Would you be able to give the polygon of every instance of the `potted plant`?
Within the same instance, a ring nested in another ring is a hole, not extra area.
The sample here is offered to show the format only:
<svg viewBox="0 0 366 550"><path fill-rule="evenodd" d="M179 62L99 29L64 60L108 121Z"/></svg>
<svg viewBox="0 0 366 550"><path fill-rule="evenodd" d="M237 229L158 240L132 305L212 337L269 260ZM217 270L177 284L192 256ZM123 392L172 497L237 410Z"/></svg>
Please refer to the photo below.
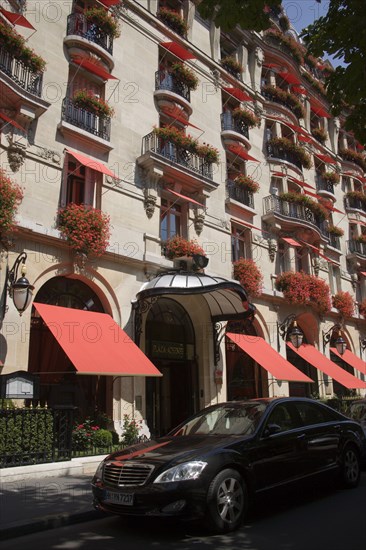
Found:
<svg viewBox="0 0 366 550"><path fill-rule="evenodd" d="M237 187L246 189L252 193L256 193L259 191L260 187L259 183L255 181L252 177L242 174L241 174L234 178L234 182Z"/></svg>
<svg viewBox="0 0 366 550"><path fill-rule="evenodd" d="M229 72L234 76L240 75L241 74L243 70L243 66L236 60L234 56L226 56L220 60L220 63L224 69L225 69Z"/></svg>
<svg viewBox="0 0 366 550"><path fill-rule="evenodd" d="M304 47L291 37L283 34L282 32L276 29L271 28L265 31L264 37L271 42L284 46L300 65L304 65L304 56L306 52Z"/></svg>
<svg viewBox="0 0 366 550"><path fill-rule="evenodd" d="M248 110L238 107L231 111L232 116L234 119L239 121L245 124L247 127L251 128L255 126L259 126L260 122L260 120L255 114Z"/></svg>
<svg viewBox="0 0 366 550"><path fill-rule="evenodd" d="M303 72L302 75L309 83L313 87L325 98L326 98L327 94L326 90L323 84L323 83L316 79L310 74L307 72Z"/></svg>
<svg viewBox="0 0 366 550"><path fill-rule="evenodd" d="M345 193L345 197L352 199L358 200L363 204L361 205L366 206L366 195L361 191L350 191Z"/></svg>
<svg viewBox="0 0 366 550"><path fill-rule="evenodd" d="M112 117L114 114L114 109L108 105L106 101L99 97L95 95L92 91L88 90L77 90L72 99L73 104L77 107L84 109L100 117Z"/></svg>
<svg viewBox="0 0 366 550"><path fill-rule="evenodd" d="M313 214L322 220L328 219L330 214L329 210L321 204L319 202L315 201L308 196L304 194L293 192L288 192L284 193L281 193L280 196L281 199L291 203L296 203L301 205L307 208L313 212Z"/></svg>
<svg viewBox="0 0 366 550"><path fill-rule="evenodd" d="M120 37L120 27L118 22L114 16L110 14L107 10L101 7L92 7L84 11L85 16L88 22L95 24L103 33L108 35L112 39Z"/></svg>
<svg viewBox="0 0 366 550"><path fill-rule="evenodd" d="M24 38L13 29L6 25L0 22L0 43L2 48L19 60L34 73L40 73L44 71L46 66L46 63L41 56L37 55L32 49L28 47Z"/></svg>
<svg viewBox="0 0 366 550"><path fill-rule="evenodd" d="M188 240L178 235L176 235L164 242L165 255L168 259L172 259L182 257L190 257L196 254L205 256L206 255L204 251L195 240Z"/></svg>
<svg viewBox="0 0 366 550"><path fill-rule="evenodd" d="M340 291L334 295L332 299L332 304L334 308L338 310L341 315L345 318L349 318L353 316L354 312L354 301L352 297L349 292Z"/></svg>
<svg viewBox="0 0 366 550"><path fill-rule="evenodd" d="M296 272L289 271L281 274L277 277L275 285L277 290L282 291L286 300L290 303L300 305L309 305L316 309L320 314L324 314L330 311L331 307L330 292L329 287L325 281L302 271Z"/></svg>
<svg viewBox="0 0 366 550"><path fill-rule="evenodd" d="M23 198L23 192L18 184L14 182L8 177L3 169L0 169L0 237L4 236L7 232L14 230L15 224L15 217L19 206Z"/></svg>
<svg viewBox="0 0 366 550"><path fill-rule="evenodd" d="M263 276L261 272L253 260L250 259L241 258L233 263L234 273L234 278L239 281L249 296L260 296L262 292L263 282Z"/></svg>
<svg viewBox="0 0 366 550"><path fill-rule="evenodd" d="M87 205L83 204L78 205L74 203L70 203L65 207L58 210L58 228L61 234L67 241L70 246L74 251L85 255L100 256L104 254L109 244L110 230L110 219L108 215L99 210Z"/></svg>
<svg viewBox="0 0 366 550"><path fill-rule="evenodd" d="M366 243L366 234L363 234L359 235L356 239L357 241L362 243Z"/></svg>
<svg viewBox="0 0 366 550"><path fill-rule="evenodd" d="M323 144L326 142L328 134L327 133L323 128L317 127L319 128L313 128L311 131L312 136L315 137L316 140L322 144Z"/></svg>
<svg viewBox="0 0 366 550"><path fill-rule="evenodd" d="M197 155L201 157L208 163L218 163L219 161L219 151L214 147L208 144L204 143L202 144L197 144L196 151Z"/></svg>
<svg viewBox="0 0 366 550"><path fill-rule="evenodd" d="M193 70L192 70L183 63L179 62L175 62L177 63L173 63L170 69L170 72L174 81L183 84L187 86L189 90L197 90L199 80Z"/></svg>
<svg viewBox="0 0 366 550"><path fill-rule="evenodd" d="M279 18L279 25L281 29L283 32L287 32L290 28L290 23L289 19L286 15L282 14Z"/></svg>
<svg viewBox="0 0 366 550"><path fill-rule="evenodd" d="M286 152L291 153L296 156L298 160L305 169L310 169L312 165L311 158L304 148L300 146L295 144L291 141L289 139L280 137L269 139L267 143L270 146L275 147Z"/></svg>
<svg viewBox="0 0 366 550"><path fill-rule="evenodd" d="M346 149L340 149L339 154L343 160L350 161L356 164L361 167L364 172L366 172L366 161L364 156L360 153L348 148L344 148Z"/></svg>
<svg viewBox="0 0 366 550"><path fill-rule="evenodd" d="M364 299L359 305L359 311L360 315L361 315L366 318L366 299Z"/></svg>
<svg viewBox="0 0 366 550"><path fill-rule="evenodd" d="M174 31L181 36L184 37L187 35L188 27L185 21L181 15L177 11L169 9L165 7L161 7L158 11L158 18L162 20L162 21Z"/></svg>
<svg viewBox="0 0 366 550"><path fill-rule="evenodd" d="M270 85L267 85L262 87L262 93L271 100L275 102L279 102L287 107L299 118L305 118L305 112L304 107L301 102L296 95L286 91L279 87Z"/></svg>
<svg viewBox="0 0 366 550"><path fill-rule="evenodd" d="M334 185L336 185L339 183L340 179L340 177L338 173L336 172L323 172L321 175L323 180L326 182L328 182Z"/></svg>
<svg viewBox="0 0 366 550"><path fill-rule="evenodd" d="M328 227L328 232L333 235L339 237L343 236L344 234L344 230L341 228L332 224L331 223Z"/></svg>

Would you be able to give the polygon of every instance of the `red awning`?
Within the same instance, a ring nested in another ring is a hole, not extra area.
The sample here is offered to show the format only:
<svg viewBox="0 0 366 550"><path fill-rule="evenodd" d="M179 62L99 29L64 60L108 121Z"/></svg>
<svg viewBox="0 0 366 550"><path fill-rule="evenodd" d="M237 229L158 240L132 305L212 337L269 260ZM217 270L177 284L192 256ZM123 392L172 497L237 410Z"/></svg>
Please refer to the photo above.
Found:
<svg viewBox="0 0 366 550"><path fill-rule="evenodd" d="M326 357L312 345L308 344L303 344L297 349L289 342L287 342L287 346L302 358L317 369L323 372L330 377L337 381L348 389L366 388L366 383L352 375L343 369Z"/></svg>
<svg viewBox="0 0 366 550"><path fill-rule="evenodd" d="M313 138L307 135L303 134L302 134L298 136L298 140L305 143L314 143L314 142Z"/></svg>
<svg viewBox="0 0 366 550"><path fill-rule="evenodd" d="M254 101L253 98L240 89L235 87L223 87L224 92L225 91L240 101Z"/></svg>
<svg viewBox="0 0 366 550"><path fill-rule="evenodd" d="M229 145L228 150L238 156L247 161L249 160L251 161L260 162L249 154L244 148L238 145Z"/></svg>
<svg viewBox="0 0 366 550"><path fill-rule="evenodd" d="M3 8L0 8L0 12L14 25L23 26L23 27L28 28L32 30L36 30L35 29L27 19L21 14L8 11Z"/></svg>
<svg viewBox="0 0 366 550"><path fill-rule="evenodd" d="M119 4L121 0L100 0L98 1L104 5L109 8L110 7Z"/></svg>
<svg viewBox="0 0 366 550"><path fill-rule="evenodd" d="M231 340L261 366L269 372L278 380L308 382L312 383L313 381L284 358L277 352L262 338L257 336L251 336L244 334L226 333L226 335Z"/></svg>
<svg viewBox="0 0 366 550"><path fill-rule="evenodd" d="M112 75L101 66L96 63L85 57L79 56L72 57L72 61L76 64L84 68L90 72L98 76L104 80L112 79L116 79L118 78Z"/></svg>
<svg viewBox="0 0 366 550"><path fill-rule="evenodd" d="M175 42L163 42L165 43L160 43L160 45L175 55L180 59L184 61L185 60L194 59L197 57L182 46L178 44Z"/></svg>
<svg viewBox="0 0 366 550"><path fill-rule="evenodd" d="M318 154L320 153L315 153L315 156L325 163L331 164L335 164L338 162L328 155Z"/></svg>
<svg viewBox="0 0 366 550"><path fill-rule="evenodd" d="M264 66L263 67L272 69L273 68L279 68L283 67L275 63L266 63L262 65Z"/></svg>
<svg viewBox="0 0 366 550"><path fill-rule="evenodd" d="M354 354L349 350L347 349L342 356L339 354L336 348L332 347L331 346L331 351L337 356L349 365L360 372L364 374L366 374L366 362Z"/></svg>
<svg viewBox="0 0 366 550"><path fill-rule="evenodd" d="M187 126L187 125L192 127L198 130L202 131L200 128L189 122L186 118L183 110L177 106L173 106L175 107L162 107L162 112L168 116L175 119L177 121Z"/></svg>
<svg viewBox="0 0 366 550"><path fill-rule="evenodd" d="M15 121L13 120L3 113L0 112L0 118L4 121L10 124L16 128L26 133L26 130Z"/></svg>
<svg viewBox="0 0 366 550"><path fill-rule="evenodd" d="M344 215L346 214L333 206L332 205L329 209L333 212L339 213L343 215Z"/></svg>
<svg viewBox="0 0 366 550"><path fill-rule="evenodd" d="M299 85L300 83L300 81L298 77L292 73L290 72L279 72L278 74L287 82L290 84Z"/></svg>
<svg viewBox="0 0 366 550"><path fill-rule="evenodd" d="M315 193L312 192L307 190L307 189L304 190L305 194L306 194L313 197L318 199L321 198L320 196Z"/></svg>
<svg viewBox="0 0 366 550"><path fill-rule="evenodd" d="M306 89L301 86L292 86L292 90L296 93L303 95L308 95L308 93Z"/></svg>
<svg viewBox="0 0 366 550"><path fill-rule="evenodd" d="M197 205L203 208L205 208L205 206L197 201L184 195L177 192L171 189L168 189L166 190L180 198Z"/></svg>
<svg viewBox="0 0 366 550"><path fill-rule="evenodd" d="M286 174L282 172L273 172L272 171L271 176L280 177L287 177L287 174Z"/></svg>
<svg viewBox="0 0 366 550"><path fill-rule="evenodd" d="M297 247L301 247L304 245L302 245L294 239L293 239L289 237L282 237L282 240L286 242L291 246Z"/></svg>
<svg viewBox="0 0 366 550"><path fill-rule="evenodd" d="M160 372L131 339L117 324L111 316L107 314L50 305L34 303L36 309L62 348L73 364L79 374L109 375L122 376L161 376Z"/></svg>
<svg viewBox="0 0 366 550"><path fill-rule="evenodd" d="M75 152L68 149L66 149L66 153L71 155L83 165L91 169L99 172L111 177L115 179L119 179L109 168L99 161Z"/></svg>
<svg viewBox="0 0 366 550"><path fill-rule="evenodd" d="M311 101L311 110L317 115L321 117L330 118L331 118L330 114L319 104L313 101Z"/></svg>
<svg viewBox="0 0 366 550"><path fill-rule="evenodd" d="M314 189L311 185L307 183L292 176L289 176L289 180L294 182L299 185L303 187L307 187L311 189Z"/></svg>
<svg viewBox="0 0 366 550"><path fill-rule="evenodd" d="M297 125L290 123L286 121L283 121L284 123L292 129L301 134L303 134L307 131L305 129Z"/></svg>
<svg viewBox="0 0 366 550"><path fill-rule="evenodd" d="M361 271L360 274L365 277L366 277L366 272Z"/></svg>
<svg viewBox="0 0 366 550"><path fill-rule="evenodd" d="M338 265L337 262L334 261L322 253L319 248L307 242L303 241L302 240L302 244L307 246L314 250L320 256L329 262L334 263L332 264Z"/></svg>
<svg viewBox="0 0 366 550"><path fill-rule="evenodd" d="M269 232L264 230L261 228L254 225L249 222L242 220L238 220L234 218L231 218L231 222L238 225L243 225L247 227L248 228L255 229L263 233L268 233L269 235Z"/></svg>

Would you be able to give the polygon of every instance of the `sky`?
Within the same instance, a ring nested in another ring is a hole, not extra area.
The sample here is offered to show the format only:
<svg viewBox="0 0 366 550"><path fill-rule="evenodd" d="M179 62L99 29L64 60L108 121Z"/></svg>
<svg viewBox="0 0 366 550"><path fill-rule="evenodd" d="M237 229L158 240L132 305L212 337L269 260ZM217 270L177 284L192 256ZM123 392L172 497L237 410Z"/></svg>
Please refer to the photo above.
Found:
<svg viewBox="0 0 366 550"><path fill-rule="evenodd" d="M323 0L319 3L314 0L283 0L282 3L293 27L299 32L320 17L325 16L328 10L329 0Z"/></svg>

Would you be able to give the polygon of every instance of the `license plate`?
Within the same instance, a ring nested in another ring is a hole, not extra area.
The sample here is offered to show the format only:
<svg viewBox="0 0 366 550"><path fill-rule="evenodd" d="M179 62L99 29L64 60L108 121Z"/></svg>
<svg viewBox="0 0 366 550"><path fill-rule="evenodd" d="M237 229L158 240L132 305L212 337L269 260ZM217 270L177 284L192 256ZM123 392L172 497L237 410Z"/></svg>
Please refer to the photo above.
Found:
<svg viewBox="0 0 366 550"><path fill-rule="evenodd" d="M128 506L132 506L133 504L133 497L134 497L133 493L119 493L108 491L106 491L105 494L103 501L106 502Z"/></svg>

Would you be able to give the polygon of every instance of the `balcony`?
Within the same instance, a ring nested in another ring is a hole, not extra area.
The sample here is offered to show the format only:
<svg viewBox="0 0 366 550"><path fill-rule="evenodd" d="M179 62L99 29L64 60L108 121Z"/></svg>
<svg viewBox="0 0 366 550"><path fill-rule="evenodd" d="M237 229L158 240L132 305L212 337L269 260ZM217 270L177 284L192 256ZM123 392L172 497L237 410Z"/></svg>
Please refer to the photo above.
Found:
<svg viewBox="0 0 366 550"><path fill-rule="evenodd" d="M299 159L297 154L291 151L288 151L280 145L275 145L268 143L266 145L267 151L267 155L269 159L274 159L287 162L295 166L302 174L302 164Z"/></svg>
<svg viewBox="0 0 366 550"><path fill-rule="evenodd" d="M282 106L289 110L299 119L304 118L305 114L304 108L302 104L295 95L275 86L264 86L261 91L262 96L267 100Z"/></svg>
<svg viewBox="0 0 366 550"><path fill-rule="evenodd" d="M247 149L251 149L251 145L249 139L249 127L244 121L234 117L231 111L227 111L221 114L221 136L224 142L227 142L227 144L238 142L238 141L243 143Z"/></svg>
<svg viewBox="0 0 366 550"><path fill-rule="evenodd" d="M324 221L318 219L310 209L301 204L287 201L276 195L271 195L264 198L264 220L270 223L273 218L281 217L290 221L292 226L294 225L299 226L299 221L310 225L317 229L318 231L323 237L328 238L328 234L326 230L326 226Z"/></svg>
<svg viewBox="0 0 366 550"><path fill-rule="evenodd" d="M330 194L332 199L334 200L335 198L334 185L331 181L327 180L326 180L319 175L317 175L315 179L316 185L317 193L323 194L327 196Z"/></svg>
<svg viewBox="0 0 366 550"><path fill-rule="evenodd" d="M17 59L4 49L0 48L0 71L6 75L13 82L26 92L40 98L42 94L43 74L42 72L36 73L32 71L22 62Z"/></svg>
<svg viewBox="0 0 366 550"><path fill-rule="evenodd" d="M111 119L108 117L101 117L80 107L76 107L70 98L64 98L62 105L62 120L92 135L109 142L110 140L110 135Z"/></svg>
<svg viewBox="0 0 366 550"><path fill-rule="evenodd" d="M144 170L162 173L165 178L176 180L183 184L186 192L193 192L205 190L210 191L217 188L218 184L213 181L214 170L212 161L208 161L204 158L184 147L178 146L169 139L164 139L152 132L142 138L142 154L136 161Z"/></svg>
<svg viewBox="0 0 366 550"><path fill-rule="evenodd" d="M341 250L340 239L340 237L336 235L330 234L329 235L329 245L334 248L338 250Z"/></svg>
<svg viewBox="0 0 366 550"><path fill-rule="evenodd" d="M68 44L71 36L77 36L97 46L112 56L113 54L113 39L108 34L104 32L94 23L88 21L84 14L80 13L71 13L67 19L67 36L65 40Z"/></svg>
<svg viewBox="0 0 366 550"><path fill-rule="evenodd" d="M227 195L228 199L234 200L250 208L254 209L254 200L253 193L248 190L238 186L233 180L228 180L226 185L227 191Z"/></svg>
<svg viewBox="0 0 366 550"><path fill-rule="evenodd" d="M349 197L345 196L344 198L345 204L345 208L349 210L350 209L354 209L359 210L363 212L366 212L366 204L362 201L356 197Z"/></svg>
<svg viewBox="0 0 366 550"><path fill-rule="evenodd" d="M172 92L182 97L188 102L190 102L190 91L187 85L174 79L171 73L166 70L160 70L155 73L155 90L164 90Z"/></svg>
<svg viewBox="0 0 366 550"><path fill-rule="evenodd" d="M347 246L348 254L353 255L358 255L366 258L366 242L361 242L354 239L347 241Z"/></svg>

